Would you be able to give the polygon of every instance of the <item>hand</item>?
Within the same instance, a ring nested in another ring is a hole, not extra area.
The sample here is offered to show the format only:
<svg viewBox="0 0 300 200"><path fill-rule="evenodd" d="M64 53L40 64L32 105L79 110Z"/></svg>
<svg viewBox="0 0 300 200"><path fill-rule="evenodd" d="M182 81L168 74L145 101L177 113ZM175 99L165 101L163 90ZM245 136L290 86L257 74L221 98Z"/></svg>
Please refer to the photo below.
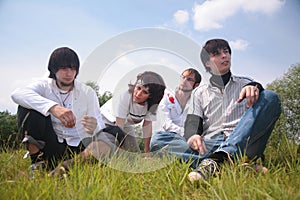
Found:
<svg viewBox="0 0 300 200"><path fill-rule="evenodd" d="M52 115L59 119L65 127L70 128L74 127L76 123L76 119L74 114L73 114L72 110L69 109L61 106L57 104L50 108L49 111Z"/></svg>
<svg viewBox="0 0 300 200"><path fill-rule="evenodd" d="M145 159L152 159L151 153L149 152L145 153L143 155L144 160Z"/></svg>
<svg viewBox="0 0 300 200"><path fill-rule="evenodd" d="M95 117L89 116L84 116L82 119L81 123L84 127L85 131L90 134L94 134L93 133L97 126L97 121Z"/></svg>
<svg viewBox="0 0 300 200"><path fill-rule="evenodd" d="M207 153L207 149L202 137L203 136L198 135L194 135L190 137L187 142L191 149L192 148L194 150L198 151L201 155L205 155L203 154Z"/></svg>
<svg viewBox="0 0 300 200"><path fill-rule="evenodd" d="M249 86L245 86L241 91L238 99L237 100L238 104L239 103L245 98L246 98L246 105L248 108L253 106L257 101L259 97L259 88L258 90L257 86L247 85Z"/></svg>

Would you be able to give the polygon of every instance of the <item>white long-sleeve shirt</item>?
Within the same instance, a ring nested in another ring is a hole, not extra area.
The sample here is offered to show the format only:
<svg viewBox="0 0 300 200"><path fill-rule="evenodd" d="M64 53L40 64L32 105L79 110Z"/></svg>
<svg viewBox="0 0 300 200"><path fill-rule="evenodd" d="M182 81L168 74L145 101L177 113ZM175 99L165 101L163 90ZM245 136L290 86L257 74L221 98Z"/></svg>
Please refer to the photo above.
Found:
<svg viewBox="0 0 300 200"><path fill-rule="evenodd" d="M53 124L54 131L56 132L59 142L61 142L65 139L68 145L73 146L77 146L83 138L92 136L86 132L81 122L84 115L96 117L97 121L97 126L94 131L94 135L96 133L105 127L101 116L100 109L97 96L94 90L90 87L86 85L75 80L74 83L74 87L67 98L60 95L60 91L56 84L55 80L49 78L47 79L38 81L22 88L19 88L14 91L11 96L14 102L26 108L35 110L39 112L45 116L49 116L49 109L53 106L58 104L72 110L76 118L76 125L72 128L67 128L62 124L60 120L51 115L51 119Z"/></svg>
<svg viewBox="0 0 300 200"><path fill-rule="evenodd" d="M169 132L174 132L182 136L184 135L184 123L186 119L189 107L190 99L188 101L183 111L178 101L175 96L175 94L169 91L165 91L164 97L163 98L160 104L160 111L162 111L164 115L164 118L165 122L163 125L163 130Z"/></svg>

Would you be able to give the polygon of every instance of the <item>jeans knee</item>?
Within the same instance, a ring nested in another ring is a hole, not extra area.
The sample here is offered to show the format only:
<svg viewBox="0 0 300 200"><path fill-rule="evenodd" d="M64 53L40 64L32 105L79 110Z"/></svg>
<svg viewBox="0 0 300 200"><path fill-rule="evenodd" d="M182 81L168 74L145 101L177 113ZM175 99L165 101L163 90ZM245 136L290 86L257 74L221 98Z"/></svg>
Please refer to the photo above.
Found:
<svg viewBox="0 0 300 200"><path fill-rule="evenodd" d="M261 95L263 95L265 100L268 102L269 106L273 107L272 108L272 110L276 111L277 115L279 116L281 112L281 102L278 94L271 90L265 90L261 92Z"/></svg>
<svg viewBox="0 0 300 200"><path fill-rule="evenodd" d="M153 135L150 142L150 150L152 151L156 151L166 146L171 144L176 136L174 133L167 132L161 131Z"/></svg>
<svg viewBox="0 0 300 200"><path fill-rule="evenodd" d="M159 135L159 133L155 133L157 134L153 135L150 141L150 151L156 151L160 149L161 147L162 149L161 139Z"/></svg>

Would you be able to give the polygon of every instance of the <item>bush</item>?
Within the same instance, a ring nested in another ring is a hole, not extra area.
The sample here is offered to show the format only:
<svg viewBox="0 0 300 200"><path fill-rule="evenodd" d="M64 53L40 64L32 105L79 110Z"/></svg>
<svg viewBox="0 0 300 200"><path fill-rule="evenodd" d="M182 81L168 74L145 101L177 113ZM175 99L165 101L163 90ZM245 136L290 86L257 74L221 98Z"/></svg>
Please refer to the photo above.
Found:
<svg viewBox="0 0 300 200"><path fill-rule="evenodd" d="M14 148L18 147L21 141L20 135L18 134L17 119L17 115L12 115L7 111L3 111L5 112L0 112L0 148Z"/></svg>
<svg viewBox="0 0 300 200"><path fill-rule="evenodd" d="M267 85L267 89L275 91L279 96L281 100L282 112L280 117L276 124L271 137L270 141L272 145L276 145L280 144L285 137L294 141L298 146L300 143L300 106L299 102L300 96L300 64L295 64L297 65L292 65L288 72L284 74L281 78L274 81L271 84Z"/></svg>

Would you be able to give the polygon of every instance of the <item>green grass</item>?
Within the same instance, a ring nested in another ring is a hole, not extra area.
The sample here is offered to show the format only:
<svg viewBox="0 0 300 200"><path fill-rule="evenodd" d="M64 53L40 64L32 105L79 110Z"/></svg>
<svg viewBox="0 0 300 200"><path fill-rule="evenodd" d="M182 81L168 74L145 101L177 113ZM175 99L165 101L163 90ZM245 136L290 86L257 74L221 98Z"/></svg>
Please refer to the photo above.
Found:
<svg viewBox="0 0 300 200"><path fill-rule="evenodd" d="M187 175L190 171L187 164L176 161L171 162L167 158L159 159L142 159L134 161L129 159L120 159L109 162L110 167L101 163L77 163L70 168L69 174L66 178L62 177L48 177L47 172L42 172L35 179L30 179L28 168L30 164L29 159L22 159L25 150L2 150L0 154L0 199L115 199L206 199L252 199L300 199L300 177L299 154L295 145L294 145L287 140L275 147L268 147L266 151L266 160L264 164L269 170L266 174L258 173L249 167L233 166L226 164L222 169L220 175L200 184L193 184L188 181ZM162 164L169 162L168 165Z"/></svg>

